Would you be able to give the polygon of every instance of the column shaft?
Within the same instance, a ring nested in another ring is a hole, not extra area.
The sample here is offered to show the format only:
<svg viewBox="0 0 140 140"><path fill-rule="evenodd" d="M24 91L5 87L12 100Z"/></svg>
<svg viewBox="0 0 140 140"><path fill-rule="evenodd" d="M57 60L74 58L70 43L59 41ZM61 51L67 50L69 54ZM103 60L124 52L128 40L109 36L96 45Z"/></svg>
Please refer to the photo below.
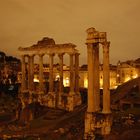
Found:
<svg viewBox="0 0 140 140"><path fill-rule="evenodd" d="M95 112L96 111L95 100L95 95L93 86L94 84L94 73L93 75L94 67L93 69L94 65L94 61L95 63L94 59L95 59L93 55L93 44L88 44L87 48L88 60L88 105L87 112Z"/></svg>
<svg viewBox="0 0 140 140"><path fill-rule="evenodd" d="M39 55L39 91L41 94L44 90L43 79L43 55L41 55L43 54Z"/></svg>
<svg viewBox="0 0 140 140"><path fill-rule="evenodd" d="M74 54L70 54L70 94L73 94L74 92L74 72L73 59Z"/></svg>
<svg viewBox="0 0 140 140"><path fill-rule="evenodd" d="M107 42L103 44L103 113L108 113L112 112L110 110L110 81L109 76L110 78L109 65L109 44L111 43Z"/></svg>
<svg viewBox="0 0 140 140"><path fill-rule="evenodd" d="M28 73L28 90L30 90L30 85L31 81L30 77L31 73L30 69L31 70L30 66L31 67L30 63L31 65L30 60L30 56L28 56L28 71L27 69Z"/></svg>
<svg viewBox="0 0 140 140"><path fill-rule="evenodd" d="M34 78L34 56L32 56L34 55L30 56L30 90L33 91L34 89L34 80L33 82Z"/></svg>
<svg viewBox="0 0 140 140"><path fill-rule="evenodd" d="M94 46L94 54L95 58L94 67L94 73L93 71L94 75L94 91L96 95L96 100L95 98L96 102L96 111L99 111L100 109L100 88L99 73L99 44L98 44Z"/></svg>
<svg viewBox="0 0 140 140"><path fill-rule="evenodd" d="M49 78L49 92L53 92L54 91L53 88L54 84L53 83L53 58L54 54L50 54L49 57L50 64L49 67L50 71Z"/></svg>
<svg viewBox="0 0 140 140"><path fill-rule="evenodd" d="M59 56L59 62L60 68L59 73L60 77L59 86L59 92L62 93L63 91L63 54L62 54L57 55Z"/></svg>
<svg viewBox="0 0 140 140"><path fill-rule="evenodd" d="M79 93L79 53L76 53L75 56L75 92L78 93Z"/></svg>
<svg viewBox="0 0 140 140"><path fill-rule="evenodd" d="M22 71L22 75L21 88L22 91L26 90L26 84L25 81L26 83L25 79L25 75L26 77L25 72L25 57L26 56L22 55L21 64Z"/></svg>

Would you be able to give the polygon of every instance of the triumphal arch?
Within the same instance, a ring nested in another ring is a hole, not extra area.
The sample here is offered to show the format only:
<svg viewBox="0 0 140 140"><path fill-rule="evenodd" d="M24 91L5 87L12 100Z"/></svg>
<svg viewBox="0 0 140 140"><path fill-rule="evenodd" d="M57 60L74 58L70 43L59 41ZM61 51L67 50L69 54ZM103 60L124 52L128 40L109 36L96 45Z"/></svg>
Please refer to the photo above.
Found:
<svg viewBox="0 0 140 140"><path fill-rule="evenodd" d="M75 105L74 103L75 97L79 97L80 99L79 88L79 53L75 45L71 43L63 44L55 44L55 42L52 38L45 37L40 41L36 44L29 47L19 47L19 52L21 56L22 73L21 92L22 93L24 94L26 92L30 93L31 96L33 92L39 95L43 98L46 98L46 102L47 106L52 107L63 107L67 110L72 112ZM67 96L67 101L65 107L62 103L63 89L63 61L65 53L69 55L70 63L69 67L70 73L70 88L69 92ZM46 96L44 85L43 74L43 56L48 54L49 58L49 91ZM57 56L59 60L59 77L60 75L59 82L59 86L58 90L56 94L54 92L54 83L53 74L54 60L54 56ZM34 80L34 58L37 54L39 57L39 92L35 91L33 78ZM56 97L58 97L57 102L56 104ZM26 71L28 71L28 74L26 74ZM58 94L58 96L55 95Z"/></svg>
<svg viewBox="0 0 140 140"><path fill-rule="evenodd" d="M88 29L87 30L87 38L86 42L87 48L88 71L88 105L85 117L85 126L84 139L90 139L94 140L96 132L99 131L100 131L101 134L105 135L110 133L112 121L111 120L110 100L110 91L109 84L110 86L109 79L109 49L110 43L111 42L107 41L107 37L106 32L100 32L96 30L94 29L96 28L90 28ZM102 46L103 48L103 93L102 102L100 99L99 77L99 47Z"/></svg>

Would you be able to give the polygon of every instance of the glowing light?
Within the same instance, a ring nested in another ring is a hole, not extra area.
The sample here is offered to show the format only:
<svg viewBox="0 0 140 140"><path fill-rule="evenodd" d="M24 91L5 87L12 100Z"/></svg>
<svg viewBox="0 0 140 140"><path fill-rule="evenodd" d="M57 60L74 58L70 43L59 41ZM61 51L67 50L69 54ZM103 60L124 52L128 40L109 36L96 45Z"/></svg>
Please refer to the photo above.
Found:
<svg viewBox="0 0 140 140"><path fill-rule="evenodd" d="M69 84L69 78L67 77L64 79L63 80L64 87L65 87L69 86L70 82Z"/></svg>
<svg viewBox="0 0 140 140"><path fill-rule="evenodd" d="M103 89L103 79L100 79L100 89Z"/></svg>
<svg viewBox="0 0 140 140"><path fill-rule="evenodd" d="M87 88L88 86L88 80L86 78L84 81L84 88Z"/></svg>
<svg viewBox="0 0 140 140"><path fill-rule="evenodd" d="M136 74L132 77L135 78L139 77L138 76L138 74Z"/></svg>
<svg viewBox="0 0 140 140"><path fill-rule="evenodd" d="M115 89L119 86L115 85L117 86L114 86L114 90Z"/></svg>
<svg viewBox="0 0 140 140"><path fill-rule="evenodd" d="M118 77L121 75L117 74L117 78Z"/></svg>
<svg viewBox="0 0 140 140"><path fill-rule="evenodd" d="M55 80L56 81L60 79L60 75L56 75Z"/></svg>
<svg viewBox="0 0 140 140"><path fill-rule="evenodd" d="M35 78L34 79L33 81L35 82L39 82L39 79Z"/></svg>
<svg viewBox="0 0 140 140"><path fill-rule="evenodd" d="M129 77L128 76L125 80L126 83L128 81L132 78Z"/></svg>

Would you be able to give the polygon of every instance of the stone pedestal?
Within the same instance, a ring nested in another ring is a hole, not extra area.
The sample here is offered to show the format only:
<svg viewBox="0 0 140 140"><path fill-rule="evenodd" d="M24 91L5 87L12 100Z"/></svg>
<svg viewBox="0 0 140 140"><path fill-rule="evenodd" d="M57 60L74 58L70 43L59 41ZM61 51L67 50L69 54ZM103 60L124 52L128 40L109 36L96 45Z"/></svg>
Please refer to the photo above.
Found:
<svg viewBox="0 0 140 140"><path fill-rule="evenodd" d="M73 94L75 93L70 93L70 95L68 95L67 100L66 110L69 111L73 111L74 107L74 95Z"/></svg>
<svg viewBox="0 0 140 140"><path fill-rule="evenodd" d="M112 122L112 118L110 114L109 115L105 115L104 120L102 124L101 133L102 135L106 135L110 134L111 130Z"/></svg>
<svg viewBox="0 0 140 140"><path fill-rule="evenodd" d="M90 140L88 139L94 140L95 138L95 133L94 135L95 130L95 126L94 128L95 122L95 115L94 114L90 112L86 112L85 117L85 128L84 139L86 140Z"/></svg>
<svg viewBox="0 0 140 140"><path fill-rule="evenodd" d="M55 96L54 92L49 92L47 96L47 106L53 108L57 107L56 106L56 94Z"/></svg>

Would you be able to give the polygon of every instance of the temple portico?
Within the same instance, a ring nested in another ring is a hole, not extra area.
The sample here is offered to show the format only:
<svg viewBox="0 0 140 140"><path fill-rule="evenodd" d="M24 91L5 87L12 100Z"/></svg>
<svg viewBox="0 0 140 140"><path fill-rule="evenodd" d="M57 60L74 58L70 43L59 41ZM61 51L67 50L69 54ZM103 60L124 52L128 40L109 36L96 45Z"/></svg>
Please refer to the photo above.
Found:
<svg viewBox="0 0 140 140"><path fill-rule="evenodd" d="M72 111L75 105L74 104L74 97L76 93L80 93L79 92L78 78L74 77L79 77L79 73L78 69L79 65L79 55L78 50L74 49L77 47L75 45L70 43L66 44L55 44L54 40L49 38L42 38L44 39L40 41L39 40L37 44L30 47L22 48L21 46L19 49L20 54L22 57L21 64L22 62L22 76L21 91L24 95L24 92L29 92L30 94L35 93L39 95L47 96L48 100L47 105L50 107L61 107L63 106L62 102L63 90L63 64L64 54L68 54L70 58L70 90L67 96L67 103L66 108L68 111ZM46 95L46 93L44 85L43 63L43 56L48 54L49 58L49 91ZM60 75L59 82L59 87L57 93L55 93L54 88L53 70L54 62L54 57L58 57L59 61L59 77ZM35 91L34 84L34 58L37 54L39 58L39 91ZM56 97L58 97L57 102L56 101Z"/></svg>

